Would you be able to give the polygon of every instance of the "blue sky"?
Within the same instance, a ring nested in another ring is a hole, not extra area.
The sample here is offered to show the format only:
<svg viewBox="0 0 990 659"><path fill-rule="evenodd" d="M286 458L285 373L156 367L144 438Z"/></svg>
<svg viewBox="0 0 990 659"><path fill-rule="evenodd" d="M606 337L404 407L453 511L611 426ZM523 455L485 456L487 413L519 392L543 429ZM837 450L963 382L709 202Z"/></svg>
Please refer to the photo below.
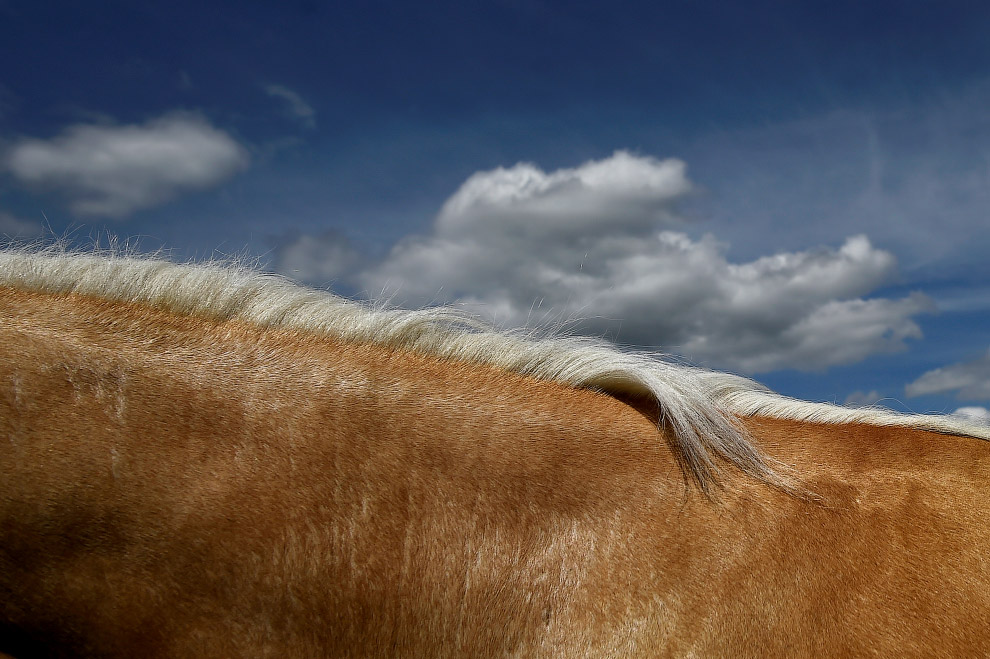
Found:
<svg viewBox="0 0 990 659"><path fill-rule="evenodd" d="M0 233L34 238L46 228L81 240L135 240L146 250L167 246L179 259L231 254L258 256L266 267L354 297L387 295L402 304L460 303L503 324L552 323L753 376L783 393L816 400L874 402L921 412L990 407L990 217L990 5L956 2L670 3L495 2L77 3L0 1Z"/></svg>

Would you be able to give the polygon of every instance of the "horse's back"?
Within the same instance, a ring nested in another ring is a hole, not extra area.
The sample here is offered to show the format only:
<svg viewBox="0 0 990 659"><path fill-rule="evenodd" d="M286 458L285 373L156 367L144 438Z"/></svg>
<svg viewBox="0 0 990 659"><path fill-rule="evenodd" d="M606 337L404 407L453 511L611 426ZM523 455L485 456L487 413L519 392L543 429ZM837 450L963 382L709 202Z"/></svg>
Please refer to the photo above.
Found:
<svg viewBox="0 0 990 659"><path fill-rule="evenodd" d="M56 296L0 289L0 474L0 651L34 654L293 656L342 655L533 655L939 653L990 652L985 622L990 616L988 505L983 494L990 470L990 444L919 431L750 419L745 422L761 448L782 461L823 501L804 499L725 471L725 489L710 501L682 477L669 435L651 414L603 394L397 350L75 296Z"/></svg>
<svg viewBox="0 0 990 659"><path fill-rule="evenodd" d="M990 615L990 507L985 494L990 478L990 444L982 440L907 429L854 424L826 425L752 418L746 422L766 452L791 465L807 487L822 498L816 505L766 496L765 489L745 484L729 507L737 522L736 538L722 537L722 548L746 546L749 563L740 578L752 593L763 591L763 606L753 609L750 627L775 637L772 647L781 651L814 654L959 656L990 653L990 635L984 622ZM726 625L718 641L731 648L733 640L743 648L754 634L741 625ZM738 621L759 597L738 599ZM720 584L731 591L735 587L728 572Z"/></svg>

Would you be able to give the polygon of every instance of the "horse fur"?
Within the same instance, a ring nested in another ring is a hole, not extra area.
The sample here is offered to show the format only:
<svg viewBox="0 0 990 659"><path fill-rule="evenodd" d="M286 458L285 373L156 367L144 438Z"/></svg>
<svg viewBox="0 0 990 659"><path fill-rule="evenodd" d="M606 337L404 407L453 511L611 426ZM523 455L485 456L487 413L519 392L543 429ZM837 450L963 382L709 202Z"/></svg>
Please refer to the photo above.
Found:
<svg viewBox="0 0 990 659"><path fill-rule="evenodd" d="M13 656L214 657L425 656L957 656L990 654L990 502L990 441L985 427L950 418L908 416L790 401L737 377L680 367L592 342L494 333L449 310L406 312L369 308L268 276L220 265L194 266L116 256L7 251L0 260L0 651ZM811 500L774 485L778 463L819 498ZM720 479L717 502L680 478L682 463L701 484Z"/></svg>

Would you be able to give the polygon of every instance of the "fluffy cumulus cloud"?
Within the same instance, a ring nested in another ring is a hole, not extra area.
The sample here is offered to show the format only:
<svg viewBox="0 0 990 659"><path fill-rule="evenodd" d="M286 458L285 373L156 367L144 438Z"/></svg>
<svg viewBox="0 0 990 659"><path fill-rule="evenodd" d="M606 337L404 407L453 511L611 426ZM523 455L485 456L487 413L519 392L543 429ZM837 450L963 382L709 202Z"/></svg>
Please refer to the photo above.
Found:
<svg viewBox="0 0 990 659"><path fill-rule="evenodd" d="M80 215L122 218L140 209L158 205L184 192L216 186L247 166L249 158L246 150L228 134L216 128L197 114L173 113L140 125L74 125L50 140L27 139L13 145L2 158L6 169L24 183L42 188L57 190L66 196L73 212Z"/></svg>
<svg viewBox="0 0 990 659"><path fill-rule="evenodd" d="M990 400L990 351L981 357L972 361L958 363L928 371L906 387L906 391L909 396L955 392L960 399L969 400Z"/></svg>
<svg viewBox="0 0 990 659"><path fill-rule="evenodd" d="M524 325L543 318L575 320L579 331L616 336L622 342L660 348L711 364L753 373L783 368L813 369L859 361L872 354L903 349L905 340L922 335L912 316L930 310L932 302L919 293L902 299L867 298L868 294L890 279L897 265L892 254L874 247L865 236L849 237L841 247L781 253L737 264L726 258L727 246L708 235L696 240L677 228L685 227L677 205L694 190L682 163L617 152L610 158L548 173L529 163L479 173L468 179L443 207L430 234L400 241L384 261L363 273L359 282L368 290L383 290L405 305L458 300L507 325Z"/></svg>
<svg viewBox="0 0 990 659"><path fill-rule="evenodd" d="M284 86L275 84L264 85L264 90L268 95L281 99L285 105L286 113L291 117L297 120L308 128L315 128L316 122L316 113L312 106L308 103L296 92Z"/></svg>
<svg viewBox="0 0 990 659"><path fill-rule="evenodd" d="M661 222L675 221L674 204L693 190L683 162L675 159L658 160L621 151L606 159L588 162L577 168L559 170L549 174L529 163L475 174L444 204L436 223L437 233L448 237L489 235L500 240L508 235L513 241L528 238L559 241L574 244L617 233L637 235Z"/></svg>

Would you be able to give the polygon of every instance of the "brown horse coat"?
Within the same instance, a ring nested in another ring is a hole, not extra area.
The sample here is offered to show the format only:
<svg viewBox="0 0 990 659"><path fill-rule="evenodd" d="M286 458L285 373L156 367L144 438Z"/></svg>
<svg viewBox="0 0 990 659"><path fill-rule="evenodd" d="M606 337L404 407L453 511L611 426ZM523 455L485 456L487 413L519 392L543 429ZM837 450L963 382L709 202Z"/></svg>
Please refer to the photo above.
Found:
<svg viewBox="0 0 990 659"><path fill-rule="evenodd" d="M821 501L796 496L722 464L720 489L711 499L683 475L677 437L645 405L476 363L451 361L401 348L352 342L291 328L276 329L87 295L45 292L0 286L0 651L16 656L736 656L985 655L990 653L990 442L917 429L748 417L743 421L756 448L784 464Z"/></svg>

